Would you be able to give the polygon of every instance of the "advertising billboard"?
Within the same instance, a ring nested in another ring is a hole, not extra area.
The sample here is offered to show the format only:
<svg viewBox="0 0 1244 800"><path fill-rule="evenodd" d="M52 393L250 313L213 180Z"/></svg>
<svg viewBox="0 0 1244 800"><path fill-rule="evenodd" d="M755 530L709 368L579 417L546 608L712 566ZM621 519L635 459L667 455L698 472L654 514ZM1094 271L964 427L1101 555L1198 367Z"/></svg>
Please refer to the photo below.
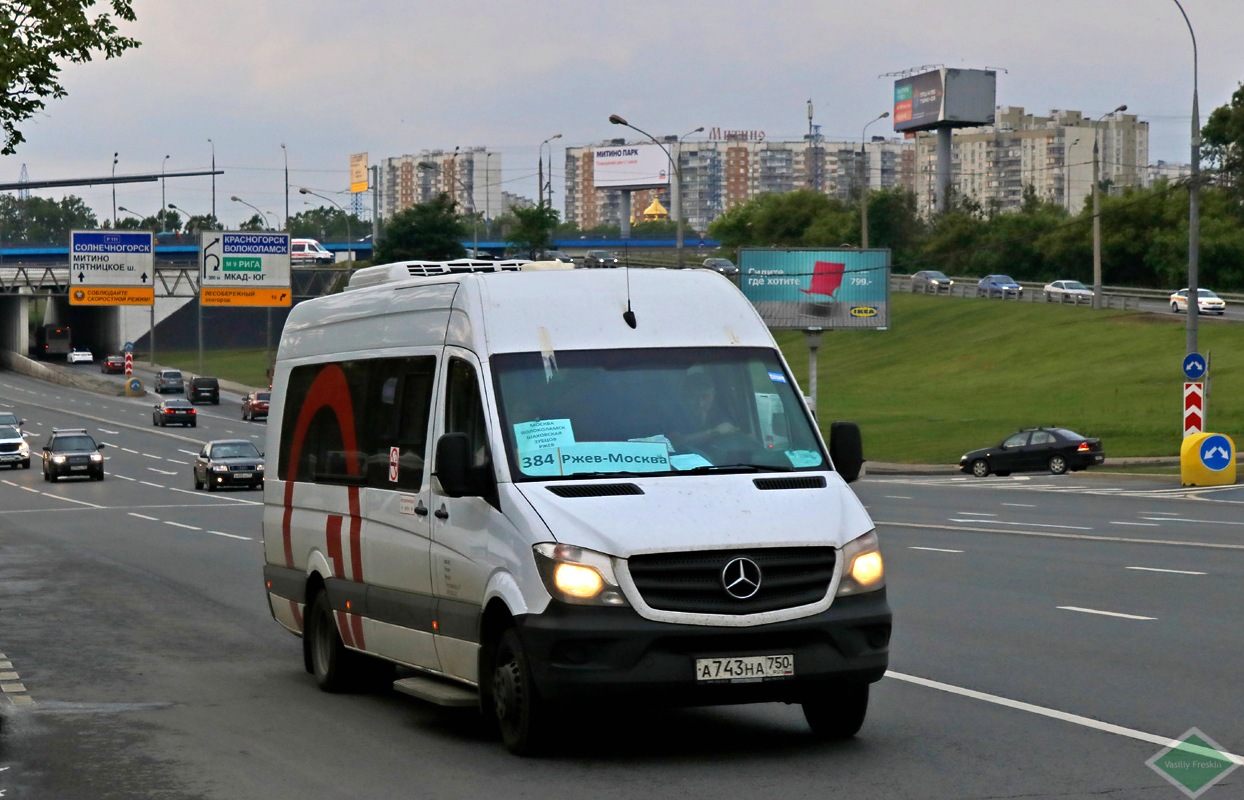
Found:
<svg viewBox="0 0 1244 800"><path fill-rule="evenodd" d="M350 193L360 193L368 191L368 153L364 152L351 155L349 160L350 188Z"/></svg>
<svg viewBox="0 0 1244 800"><path fill-rule="evenodd" d="M593 163L594 188L649 188L664 187L670 184L671 163L665 149L656 144L624 144L620 145L600 145L594 148Z"/></svg>
<svg viewBox="0 0 1244 800"><path fill-rule="evenodd" d="M944 127L967 127L990 124L995 120L996 72L992 70L941 69L898 79L895 83L893 115L895 132L921 131Z"/></svg>
<svg viewBox="0 0 1244 800"><path fill-rule="evenodd" d="M889 294L890 253L888 249L823 248L804 249L742 248L739 253L740 288L770 328L826 329L885 328L889 326L888 304Z"/></svg>

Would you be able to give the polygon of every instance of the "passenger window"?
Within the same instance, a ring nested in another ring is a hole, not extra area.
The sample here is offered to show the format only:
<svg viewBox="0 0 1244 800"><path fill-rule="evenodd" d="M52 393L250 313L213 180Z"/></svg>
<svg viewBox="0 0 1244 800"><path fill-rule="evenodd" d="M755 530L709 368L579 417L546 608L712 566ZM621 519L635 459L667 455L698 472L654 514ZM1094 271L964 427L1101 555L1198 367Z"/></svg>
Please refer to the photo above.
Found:
<svg viewBox="0 0 1244 800"><path fill-rule="evenodd" d="M470 450L474 455L473 466L479 467L489 462L486 424L478 380L475 369L463 359L452 359L449 365L445 425L445 433L466 433L470 441Z"/></svg>
<svg viewBox="0 0 1244 800"><path fill-rule="evenodd" d="M1028 442L1029 434L1026 432L1021 432L1013 435L1005 440L1003 444L1004 448L1015 448L1024 446Z"/></svg>

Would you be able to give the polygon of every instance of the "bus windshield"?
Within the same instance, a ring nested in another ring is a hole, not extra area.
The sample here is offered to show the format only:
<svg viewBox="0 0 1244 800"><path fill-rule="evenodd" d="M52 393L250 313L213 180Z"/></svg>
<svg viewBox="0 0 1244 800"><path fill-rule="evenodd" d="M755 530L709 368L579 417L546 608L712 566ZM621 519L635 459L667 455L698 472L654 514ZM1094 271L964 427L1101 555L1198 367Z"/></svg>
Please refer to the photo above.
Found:
<svg viewBox="0 0 1244 800"><path fill-rule="evenodd" d="M501 354L491 360L510 471L516 481L589 476L647 474L673 475L717 471L802 471L828 468L828 461L802 403L775 350L761 348L674 348L666 349L620 349Z"/></svg>

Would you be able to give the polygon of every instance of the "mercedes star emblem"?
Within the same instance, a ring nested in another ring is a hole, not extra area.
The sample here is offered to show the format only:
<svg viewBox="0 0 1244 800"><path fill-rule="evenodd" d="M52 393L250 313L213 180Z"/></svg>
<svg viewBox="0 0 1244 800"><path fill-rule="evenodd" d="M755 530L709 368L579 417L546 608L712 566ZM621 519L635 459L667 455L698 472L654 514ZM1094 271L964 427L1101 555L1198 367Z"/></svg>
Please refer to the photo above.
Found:
<svg viewBox="0 0 1244 800"><path fill-rule="evenodd" d="M759 566L749 558L743 557L738 557L729 561L722 571L722 584L728 594L735 599L744 600L752 597L758 592L761 582L761 571Z"/></svg>

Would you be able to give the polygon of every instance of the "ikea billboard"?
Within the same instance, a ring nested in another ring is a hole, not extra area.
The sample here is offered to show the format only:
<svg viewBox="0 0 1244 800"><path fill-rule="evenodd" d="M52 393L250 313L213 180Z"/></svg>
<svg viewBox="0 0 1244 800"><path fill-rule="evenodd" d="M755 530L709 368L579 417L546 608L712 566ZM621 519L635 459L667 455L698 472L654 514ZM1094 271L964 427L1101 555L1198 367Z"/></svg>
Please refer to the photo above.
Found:
<svg viewBox="0 0 1244 800"><path fill-rule="evenodd" d="M886 249L828 248L791 249L761 248L742 248L739 252L740 288L770 328L819 328L823 329L884 328L889 327L889 293L890 251Z"/></svg>
<svg viewBox="0 0 1244 800"><path fill-rule="evenodd" d="M635 189L667 187L670 183L671 164L669 156L661 146L654 144L624 144L620 145L601 145L594 148L593 159L594 188Z"/></svg>

